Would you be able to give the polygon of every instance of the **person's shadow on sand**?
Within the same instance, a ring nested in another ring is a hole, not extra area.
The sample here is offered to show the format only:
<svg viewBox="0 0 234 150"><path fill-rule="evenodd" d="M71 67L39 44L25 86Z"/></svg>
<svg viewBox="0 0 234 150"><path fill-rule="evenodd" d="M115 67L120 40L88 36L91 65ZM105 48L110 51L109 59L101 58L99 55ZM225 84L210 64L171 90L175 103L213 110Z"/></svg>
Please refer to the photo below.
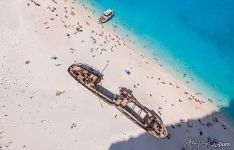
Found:
<svg viewBox="0 0 234 150"><path fill-rule="evenodd" d="M109 150L188 150L193 148L193 150L207 150L211 149L230 150L234 149L233 143L234 145L234 137L233 124L229 124L230 126L224 125L220 116L220 112L216 112L212 114L198 120L190 120L186 122L180 122L179 124L175 124L167 127L168 130L171 135L171 139L158 139L154 137L147 133L142 134L137 137L132 137L125 141L120 141L112 144L109 148ZM212 141L215 139L219 142L227 142L233 144L227 147L211 148L211 145L208 146L204 144L207 143L210 138ZM234 100L233 98L229 107L221 109L221 112L229 112L229 113L234 111ZM198 140L195 142L203 142L203 147L201 144L199 149L197 144L189 144L191 139Z"/></svg>

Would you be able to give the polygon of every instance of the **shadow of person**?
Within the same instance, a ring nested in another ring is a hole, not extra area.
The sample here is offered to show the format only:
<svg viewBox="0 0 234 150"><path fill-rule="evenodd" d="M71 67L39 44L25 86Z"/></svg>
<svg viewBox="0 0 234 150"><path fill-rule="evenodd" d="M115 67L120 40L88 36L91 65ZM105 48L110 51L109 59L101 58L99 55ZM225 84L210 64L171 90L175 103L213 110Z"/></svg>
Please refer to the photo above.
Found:
<svg viewBox="0 0 234 150"><path fill-rule="evenodd" d="M172 137L169 139L158 139L154 137L147 133L142 134L136 137L132 137L126 140L113 143L110 145L109 150L186 150L191 149L198 150L203 150L212 149L211 145L210 140L215 140L219 142L224 142L231 143L231 145L225 147L225 146L218 148L224 150L229 150L234 149L234 137L233 124L225 125L222 117L223 113L215 112L202 118L190 120L183 121L173 124L167 126L168 131ZM221 108L220 112L229 113L234 111L234 99L232 100L229 107ZM200 141L200 145L196 144L191 144L191 139L196 139L198 144Z"/></svg>

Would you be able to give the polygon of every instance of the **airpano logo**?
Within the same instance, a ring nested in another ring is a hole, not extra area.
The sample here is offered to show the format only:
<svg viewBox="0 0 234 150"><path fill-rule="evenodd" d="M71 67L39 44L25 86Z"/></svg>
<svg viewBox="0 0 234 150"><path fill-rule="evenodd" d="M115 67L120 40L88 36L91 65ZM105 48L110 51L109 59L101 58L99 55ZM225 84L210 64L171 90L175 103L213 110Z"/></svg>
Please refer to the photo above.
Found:
<svg viewBox="0 0 234 150"><path fill-rule="evenodd" d="M217 142L219 143L215 143L211 145L213 148L226 147L231 147L231 143L229 142Z"/></svg>
<svg viewBox="0 0 234 150"><path fill-rule="evenodd" d="M233 145L229 142L217 141L216 139L208 137L206 141L204 138L198 137L190 137L190 138L184 145L183 150L207 150L216 149L224 147L230 147Z"/></svg>

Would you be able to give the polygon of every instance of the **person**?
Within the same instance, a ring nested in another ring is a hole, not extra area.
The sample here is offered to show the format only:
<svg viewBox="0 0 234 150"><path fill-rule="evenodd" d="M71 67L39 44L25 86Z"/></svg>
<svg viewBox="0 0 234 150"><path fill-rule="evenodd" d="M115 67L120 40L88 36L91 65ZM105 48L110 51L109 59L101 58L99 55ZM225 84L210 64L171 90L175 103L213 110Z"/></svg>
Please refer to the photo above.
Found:
<svg viewBox="0 0 234 150"><path fill-rule="evenodd" d="M200 131L200 136L204 135L203 134L203 133L204 132Z"/></svg>
<svg viewBox="0 0 234 150"><path fill-rule="evenodd" d="M169 139L171 138L171 134L169 132L166 138Z"/></svg>

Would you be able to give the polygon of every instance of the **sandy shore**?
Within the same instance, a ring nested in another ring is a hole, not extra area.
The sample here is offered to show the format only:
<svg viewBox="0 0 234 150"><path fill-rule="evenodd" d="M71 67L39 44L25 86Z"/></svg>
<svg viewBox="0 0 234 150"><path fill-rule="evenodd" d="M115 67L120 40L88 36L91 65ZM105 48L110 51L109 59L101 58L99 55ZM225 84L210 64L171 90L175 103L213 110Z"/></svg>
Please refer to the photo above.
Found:
<svg viewBox="0 0 234 150"><path fill-rule="evenodd" d="M234 142L234 133L232 127L224 122L217 108L210 102L202 99L199 95L182 85L159 65L146 58L140 52L131 50L121 38L98 24L87 11L84 7L70 0L39 0L35 1L27 0L16 0L12 1L2 0L0 4L0 78L0 149L31 149L35 150L56 149L80 149L85 150L96 149L100 150L113 149L176 149L180 150L190 137L200 137L206 139L210 137L215 138L220 141ZM119 86L124 86L132 89L135 96L141 103L159 113L171 135L171 139L160 140L150 136L143 130L123 116L119 111L103 102L75 81L67 72L67 68L74 62L83 62L101 70L108 64L104 72L104 79L101 84L111 91L117 94ZM218 122L214 121L213 117L218 117ZM130 70L129 76L124 70Z"/></svg>

